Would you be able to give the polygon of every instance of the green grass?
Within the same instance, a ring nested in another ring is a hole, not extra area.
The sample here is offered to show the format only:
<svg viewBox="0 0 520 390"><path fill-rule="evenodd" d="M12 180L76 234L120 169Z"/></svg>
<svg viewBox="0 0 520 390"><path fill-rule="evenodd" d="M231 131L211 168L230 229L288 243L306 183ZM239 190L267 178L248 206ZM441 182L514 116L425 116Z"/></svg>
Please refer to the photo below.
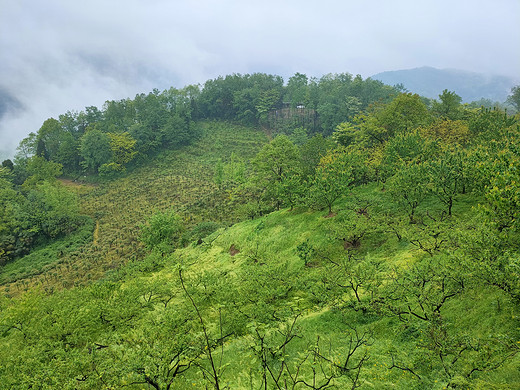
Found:
<svg viewBox="0 0 520 390"><path fill-rule="evenodd" d="M200 245L193 243L167 256L156 253L131 261L92 285L43 296L2 303L5 317L0 324L1 329L8 329L0 340L3 351L0 355L7 367L17 367L10 380L19 381L24 372L32 372L35 379L48 372L54 373L41 383L50 383L51 378L61 378L63 388L74 388L83 374L89 374L85 380L85 388L103 386L103 381L92 374L92 366L104 375L105 386L145 389L140 367L153 373L156 367L168 361L170 345L175 346L184 333L176 330L176 318L185 318L189 342L201 349L197 364L209 368L204 345L193 340L204 341L198 316L180 284L179 270L212 339L218 339L221 333L229 334L222 346L214 349L212 355L221 371L221 384L233 389L260 388L262 369L255 328L264 336L272 370L280 368L282 355L271 355L283 342L283 334L296 316L295 337L288 343L283 356L293 373L300 364L300 379L312 380L312 351L318 344L322 355L335 362L343 363L348 355L350 339L356 333L367 336L353 358L355 363L365 351L368 357L360 373L361 389L444 389L449 382L439 359L429 346L433 341L431 323L414 318L402 322L398 317L353 309L354 296L348 288L339 287L348 281L349 270L336 267L351 254L356 262L378 260L384 264L382 289L392 285L392 276L422 262L440 261L444 256L430 257L405 240L399 242L392 232L367 233L359 249L346 251L340 241L330 237L330 226L337 217L325 218L324 211L282 210L254 220L248 220L214 232ZM520 337L516 304L500 291L489 286L483 288L477 279L468 278L463 293L447 301L441 312L450 345L457 349L457 338L482 346L479 352L462 351L458 370L463 373L496 345L496 339L517 343ZM456 373L450 380L463 388L512 388L520 382L519 361L513 354L494 369L474 372L469 379ZM175 389L204 388L207 383L195 366L173 382ZM387 198L377 185L356 188L352 194L358 197L368 194L382 201ZM305 240L316 250L308 267L298 255L297 247ZM347 375L333 381L336 388L350 388L352 383ZM334 205L339 212L352 206L351 198ZM318 360L315 366L328 372L331 364ZM49 359L47 349L49 345L62 360ZM472 212L471 208L464 208L461 217ZM240 251L232 256L230 252L231 245ZM365 300L370 292L362 290L361 295ZM8 352L14 347L20 358Z"/></svg>

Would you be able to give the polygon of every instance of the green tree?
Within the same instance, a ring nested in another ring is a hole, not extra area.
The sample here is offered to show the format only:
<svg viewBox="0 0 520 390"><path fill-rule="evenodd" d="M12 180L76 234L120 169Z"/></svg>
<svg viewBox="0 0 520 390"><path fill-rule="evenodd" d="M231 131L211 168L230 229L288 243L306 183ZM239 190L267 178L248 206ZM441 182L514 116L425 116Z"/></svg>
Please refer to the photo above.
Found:
<svg viewBox="0 0 520 390"><path fill-rule="evenodd" d="M396 173L402 168L414 163L421 163L433 159L439 152L437 143L429 139L424 139L418 131L403 133L399 133L385 143L382 158L380 170L388 177Z"/></svg>
<svg viewBox="0 0 520 390"><path fill-rule="evenodd" d="M470 132L474 136L478 136L479 141L484 141L488 142L494 138L502 136L503 131L518 123L518 119L507 114L507 112L496 107L492 109L482 107L470 116L468 123Z"/></svg>
<svg viewBox="0 0 520 390"><path fill-rule="evenodd" d="M47 119L43 124L39 130L36 137L36 154L44 157L49 160L62 164L65 171L70 172L77 171L79 162L77 150L78 146L78 132L74 122L74 118L70 116L59 116L64 122L51 118Z"/></svg>
<svg viewBox="0 0 520 390"><path fill-rule="evenodd" d="M350 95L348 87L350 83L348 78L339 77L337 80L333 81L332 91L330 91L330 95L322 95L320 103L317 109L325 134L330 134L337 125L343 122L351 120L361 111L362 104L358 98Z"/></svg>
<svg viewBox="0 0 520 390"><path fill-rule="evenodd" d="M303 176L306 181L313 176L320 161L327 153L330 150L335 146L333 141L329 138L325 138L322 134L316 134L300 147L300 152L302 160L302 164Z"/></svg>
<svg viewBox="0 0 520 390"><path fill-rule="evenodd" d="M56 157L62 140L62 136L64 132L61 125L59 121L53 118L46 119L38 131L37 136L37 142L41 144L40 148L45 151L46 156L45 157L54 161L56 161Z"/></svg>
<svg viewBox="0 0 520 390"><path fill-rule="evenodd" d="M33 155L36 154L37 137L36 133L32 132L20 142L16 150L15 163L20 164L21 162L26 160Z"/></svg>
<svg viewBox="0 0 520 390"><path fill-rule="evenodd" d="M112 161L123 169L129 163L134 159L137 153L135 150L136 140L132 138L128 132L124 132L122 133L109 133L108 136L110 140L109 143L111 151Z"/></svg>
<svg viewBox="0 0 520 390"><path fill-rule="evenodd" d="M318 208L327 207L329 214L332 214L332 208L334 203L339 199L346 195L348 188L356 182L355 171L355 165L361 163L357 155L345 149L336 149L328 152L321 160L316 170L314 177L310 183L309 196L309 202L311 206Z"/></svg>
<svg viewBox="0 0 520 390"><path fill-rule="evenodd" d="M26 168L28 177L24 182L22 186L26 189L29 189L45 181L50 182L55 182L56 178L62 174L63 170L62 165L56 162L48 161L43 157L36 155L28 159Z"/></svg>
<svg viewBox="0 0 520 390"><path fill-rule="evenodd" d="M266 124L269 112L278 106L280 102L281 98L281 93L279 89L270 89L261 92L257 100L255 108L257 113L258 122Z"/></svg>
<svg viewBox="0 0 520 390"><path fill-rule="evenodd" d="M428 162L428 168L432 192L446 207L448 215L451 216L454 202L457 195L463 191L464 185L464 164L463 162L464 156L460 151L454 150L448 150L438 159Z"/></svg>
<svg viewBox="0 0 520 390"><path fill-rule="evenodd" d="M352 127L349 126L344 129L340 129L338 142L341 142L346 141L346 142L354 140L361 145L369 147L381 147L390 137L387 130L382 126L377 117L377 113L382 110L382 106L378 105L375 105L371 107L364 113L357 115L352 122Z"/></svg>
<svg viewBox="0 0 520 390"><path fill-rule="evenodd" d="M376 115L379 125L385 129L384 138L382 139L387 139L398 133L414 130L422 125L429 123L429 114L427 108L418 94L408 94L399 95L380 111L376 113Z"/></svg>
<svg viewBox="0 0 520 390"><path fill-rule="evenodd" d="M507 103L511 105L515 108L517 112L520 112L520 85L516 85L511 88L511 90L510 94L507 98Z"/></svg>
<svg viewBox="0 0 520 390"><path fill-rule="evenodd" d="M177 113L170 115L161 131L162 131L162 139L165 144L172 145L177 147L183 145L187 145L195 139L196 135L192 128L190 125L190 121L188 118L184 117Z"/></svg>
<svg viewBox="0 0 520 390"><path fill-rule="evenodd" d="M378 104L371 107L366 113L356 116L353 121L355 129L359 129L355 139L368 146L382 145L397 134L410 132L422 126L427 125L430 121L430 116L427 108L418 94L403 93L398 95L389 103L385 105Z"/></svg>
<svg viewBox="0 0 520 390"><path fill-rule="evenodd" d="M106 163L108 163L112 156L112 153L110 143L110 139L108 135L97 128L93 128L89 130L82 136L80 146L80 154L83 159L81 163L85 170L89 170L94 173L97 173L100 166Z"/></svg>
<svg viewBox="0 0 520 390"><path fill-rule="evenodd" d="M27 217L26 199L19 193L14 188L11 171L4 167L0 167L0 265L4 264L17 255L25 253L31 244L33 233L27 223Z"/></svg>
<svg viewBox="0 0 520 390"><path fill-rule="evenodd" d="M85 108L85 111L79 114L79 121L81 122L81 126L83 129L83 133L90 125L94 125L97 123L102 121L104 116L103 112L94 106L89 106Z"/></svg>
<svg viewBox="0 0 520 390"><path fill-rule="evenodd" d="M520 212L520 154L516 146L510 145L508 149L504 148L492 160L481 163L480 167L488 171L488 181L485 187L485 195L487 203L484 207L497 229L505 233L510 230L520 233L520 226L519 222Z"/></svg>
<svg viewBox="0 0 520 390"><path fill-rule="evenodd" d="M46 181L40 184L28 194L28 200L35 210L31 215L31 223L46 236L50 238L54 238L68 234L75 230L81 223L79 208L79 200L77 196L58 183L52 184Z"/></svg>
<svg viewBox="0 0 520 390"><path fill-rule="evenodd" d="M75 139L79 139L85 130L80 120L80 114L76 112L67 111L65 114L59 115L59 121L63 130L72 135Z"/></svg>
<svg viewBox="0 0 520 390"><path fill-rule="evenodd" d="M451 120L453 121L461 118L462 110L461 101L462 103L462 98L454 92L445 89L439 96L440 102L434 100L432 111L441 118Z"/></svg>
<svg viewBox="0 0 520 390"><path fill-rule="evenodd" d="M279 135L262 148L251 162L252 168L252 174L251 179L254 184L263 194L264 198L274 203L275 207L279 208L288 201L293 206L293 195L297 193L299 187L300 167L300 154L298 149L290 140L286 135Z"/></svg>
<svg viewBox="0 0 520 390"><path fill-rule="evenodd" d="M138 152L144 154L149 154L155 151L165 143L170 141L163 138L169 135L171 128L165 128L171 115L168 109L168 103L158 90L155 90L148 94L138 94L131 103L123 103L118 116L119 120L115 122L116 124L108 128L109 132L117 133L126 130L137 141L135 147ZM122 117L127 110L129 113L129 120Z"/></svg>
<svg viewBox="0 0 520 390"><path fill-rule="evenodd" d="M475 275L482 283L502 291L515 301L520 303L520 280L518 252L518 226L508 218L512 215L503 215L504 210L499 210L497 215L491 206L486 205L482 208L482 212L470 221L466 229L460 230L458 239L463 250L460 257L462 265L467 272Z"/></svg>
<svg viewBox="0 0 520 390"><path fill-rule="evenodd" d="M363 237L376 230L374 226L371 223L370 216L367 209L363 210L349 210L341 210L338 215L328 221L329 222L328 226L330 233L335 239L340 240L343 244L344 249L355 249L360 247Z"/></svg>
<svg viewBox="0 0 520 390"><path fill-rule="evenodd" d="M76 172L80 169L79 162L80 158L78 154L79 140L74 137L71 133L67 132L62 134L60 145L54 160L62 164L65 172Z"/></svg>
<svg viewBox="0 0 520 390"><path fill-rule="evenodd" d="M104 130L108 132L117 132L126 129L136 121L137 117L136 107L133 100L128 99L123 99L119 101L106 101L103 107L103 116L102 121Z"/></svg>
<svg viewBox="0 0 520 390"><path fill-rule="evenodd" d="M468 124L466 121L445 119L443 120L437 121L427 127L421 128L419 129L419 133L424 136L437 141L441 147L448 147L451 145L455 144L463 146L467 144L470 138L470 132Z"/></svg>
<svg viewBox="0 0 520 390"><path fill-rule="evenodd" d="M420 204L425 200L429 193L429 189L428 170L424 164L411 164L398 170L387 182L387 187L389 192L395 201L408 215L410 223L416 223L416 211Z"/></svg>
<svg viewBox="0 0 520 390"><path fill-rule="evenodd" d="M3 160L1 166L10 170L11 171L15 170L14 169L14 163L9 159L5 159L7 160Z"/></svg>
<svg viewBox="0 0 520 390"><path fill-rule="evenodd" d="M290 139L295 145L300 146L304 144L305 144L308 139L308 137L307 130L303 127L297 127L292 130L292 131L289 137Z"/></svg>
<svg viewBox="0 0 520 390"><path fill-rule="evenodd" d="M344 146L348 146L356 141L356 134L357 130L352 123L347 122L343 122L338 125L332 135L332 139L339 145Z"/></svg>
<svg viewBox="0 0 520 390"><path fill-rule="evenodd" d="M286 89L286 94L287 100L291 105L291 107L296 108L297 105L308 105L310 96L309 97L308 78L305 74L296 73L289 78Z"/></svg>
<svg viewBox="0 0 520 390"><path fill-rule="evenodd" d="M255 102L257 101L259 92L257 89L251 88L246 88L235 92L233 96L233 106L236 112L236 118L242 123L246 125L253 125L257 124L257 118L258 114Z"/></svg>

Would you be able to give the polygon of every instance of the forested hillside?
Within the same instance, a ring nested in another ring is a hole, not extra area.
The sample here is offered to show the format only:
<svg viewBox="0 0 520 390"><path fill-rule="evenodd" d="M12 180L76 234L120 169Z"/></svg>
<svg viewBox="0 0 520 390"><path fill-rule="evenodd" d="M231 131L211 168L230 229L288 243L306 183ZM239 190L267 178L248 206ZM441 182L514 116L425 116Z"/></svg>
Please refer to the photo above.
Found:
<svg viewBox="0 0 520 390"><path fill-rule="evenodd" d="M395 90L376 81L366 80L346 74L325 76L318 80L308 80L306 75L296 74L284 87L282 77L263 74L234 75L207 81L203 87L195 86L137 95L134 99L107 101L102 108L88 107L82 112L67 112L58 118L48 118L36 133L32 133L21 142L14 161L4 160L2 164L9 200L6 204L5 229L0 232L0 264L28 253L33 247L76 230L86 222L79 216L75 200L64 200L71 195L55 184L55 178L64 175L77 180L87 176L94 179L109 180L122 175L129 168L133 169L152 159L160 150L175 149L189 145L200 136L199 120L233 120L240 124L252 126L268 126L271 131L305 136L306 132L330 134L339 122L352 118L374 101L389 101ZM297 109L296 115L285 115L284 120L275 117L285 107ZM35 200L41 203L41 214L36 215L31 212ZM310 112L312 120L302 122L300 112Z"/></svg>
<svg viewBox="0 0 520 390"><path fill-rule="evenodd" d="M175 388L254 389L511 389L520 387L519 271L520 149L520 118L495 109L464 106L456 93L444 90L435 101L398 91L379 82L343 74L313 79L298 73L285 84L279 76L255 74L221 77L197 86L150 93L46 120L39 131L22 140L15 161L5 160L0 169L0 388L79 389L171 389Z"/></svg>

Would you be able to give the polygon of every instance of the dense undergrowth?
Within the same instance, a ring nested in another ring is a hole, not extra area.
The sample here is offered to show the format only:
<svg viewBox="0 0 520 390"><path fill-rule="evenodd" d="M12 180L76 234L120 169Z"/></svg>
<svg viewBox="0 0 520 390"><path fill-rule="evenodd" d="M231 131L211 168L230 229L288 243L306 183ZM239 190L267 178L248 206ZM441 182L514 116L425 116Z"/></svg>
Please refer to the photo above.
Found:
<svg viewBox="0 0 520 390"><path fill-rule="evenodd" d="M60 262L68 262L70 258L92 242L94 226L91 218L85 218L85 222L79 230L50 244L46 244L39 248L34 249L31 253L21 258L14 262L8 263L2 267L0 278L0 283L2 285L19 281L19 284L23 285L25 290L29 282L26 280L46 272L51 274ZM11 287L5 287L4 292L9 293Z"/></svg>

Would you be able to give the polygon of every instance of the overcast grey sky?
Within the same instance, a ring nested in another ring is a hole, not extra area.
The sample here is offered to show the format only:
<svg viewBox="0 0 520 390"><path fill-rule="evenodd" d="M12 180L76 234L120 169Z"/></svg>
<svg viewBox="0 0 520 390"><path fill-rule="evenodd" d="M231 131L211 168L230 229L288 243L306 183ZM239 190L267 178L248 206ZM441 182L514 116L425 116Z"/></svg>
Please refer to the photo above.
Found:
<svg viewBox="0 0 520 390"><path fill-rule="evenodd" d="M18 98L26 109L4 116L0 122L0 150L13 150L19 141L31 131L37 131L45 119L72 110L81 110L90 105L101 106L105 100L134 97L136 93L200 83L220 75L259 72L274 73L287 78L296 72L318 77L324 74L345 72L360 74L365 78L382 71L429 66L498 74L520 79L520 0L320 0L265 0L259 1L235 0L0 0L0 88Z"/></svg>

